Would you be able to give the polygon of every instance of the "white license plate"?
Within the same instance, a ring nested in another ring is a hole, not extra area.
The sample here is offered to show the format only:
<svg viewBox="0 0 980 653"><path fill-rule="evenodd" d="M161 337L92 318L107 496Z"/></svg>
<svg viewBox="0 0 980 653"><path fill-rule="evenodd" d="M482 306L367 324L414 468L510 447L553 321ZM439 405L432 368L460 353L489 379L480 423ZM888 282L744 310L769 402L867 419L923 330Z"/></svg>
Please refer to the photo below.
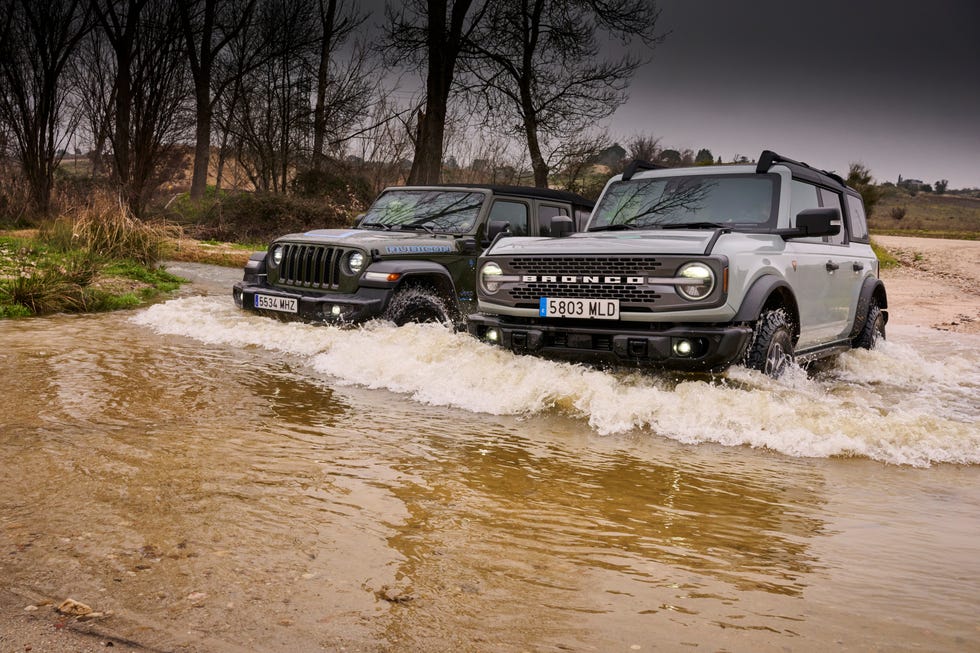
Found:
<svg viewBox="0 0 980 653"><path fill-rule="evenodd" d="M602 319L617 320L620 316L619 300L613 299L577 299L547 298L541 297L539 304L539 316L544 317L565 318Z"/></svg>
<svg viewBox="0 0 980 653"><path fill-rule="evenodd" d="M254 307L257 309L294 313L298 313L298 300L294 298L287 298L256 294L254 297Z"/></svg>

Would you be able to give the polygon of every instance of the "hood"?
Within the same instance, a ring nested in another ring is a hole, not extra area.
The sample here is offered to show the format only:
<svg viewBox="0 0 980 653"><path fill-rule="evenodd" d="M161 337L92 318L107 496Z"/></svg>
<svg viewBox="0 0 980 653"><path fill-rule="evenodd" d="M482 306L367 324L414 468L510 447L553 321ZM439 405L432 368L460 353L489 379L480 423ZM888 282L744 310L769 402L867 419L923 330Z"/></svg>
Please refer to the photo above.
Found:
<svg viewBox="0 0 980 653"><path fill-rule="evenodd" d="M630 255L671 254L702 254L715 231L703 230L655 230L620 232L576 233L563 238L503 238L487 254L506 256L536 254L561 255L613 254Z"/></svg>
<svg viewBox="0 0 980 653"><path fill-rule="evenodd" d="M277 242L287 242L326 245L338 247L357 248L368 250L377 249L381 255L410 254L427 254L457 251L457 239L449 235L439 235L413 231L389 231L358 229L323 229L286 235L276 239Z"/></svg>

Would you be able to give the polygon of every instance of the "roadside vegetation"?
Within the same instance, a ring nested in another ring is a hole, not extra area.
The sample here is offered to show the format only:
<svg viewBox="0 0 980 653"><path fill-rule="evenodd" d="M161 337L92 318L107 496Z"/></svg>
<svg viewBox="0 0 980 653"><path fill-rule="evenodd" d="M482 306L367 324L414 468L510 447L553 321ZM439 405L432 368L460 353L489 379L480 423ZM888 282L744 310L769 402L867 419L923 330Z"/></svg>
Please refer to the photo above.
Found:
<svg viewBox="0 0 980 653"><path fill-rule="evenodd" d="M95 312L131 308L178 288L183 280L158 267L158 262L169 247L175 231L169 226L133 220L125 207L101 196L89 204L37 229L0 231L0 318L25 317L64 312Z"/></svg>

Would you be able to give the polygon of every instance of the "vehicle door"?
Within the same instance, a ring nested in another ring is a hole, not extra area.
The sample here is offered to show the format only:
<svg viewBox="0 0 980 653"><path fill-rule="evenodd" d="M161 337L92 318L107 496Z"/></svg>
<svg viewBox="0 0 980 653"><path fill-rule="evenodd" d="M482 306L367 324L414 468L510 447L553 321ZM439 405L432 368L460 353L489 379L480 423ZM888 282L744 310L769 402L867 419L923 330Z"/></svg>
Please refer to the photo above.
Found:
<svg viewBox="0 0 980 653"><path fill-rule="evenodd" d="M537 235L538 225L532 218L532 202L521 198L503 197L494 197L484 225L486 229L495 221L507 222L509 226L509 234L513 236L522 236ZM478 243L476 252L450 264L450 272L457 285L459 302L474 302L472 307L463 306L464 311L475 310L475 291L477 258L485 243Z"/></svg>
<svg viewBox="0 0 980 653"><path fill-rule="evenodd" d="M785 251L792 256L793 277L790 281L796 294L800 317L801 333L797 348L802 349L835 341L846 337L850 330L853 312L852 299L853 271L848 257L846 228L842 225L838 235L790 240ZM836 208L843 218L844 213L840 194L832 190L795 179L791 183L791 215L795 226L795 216L802 210L815 208Z"/></svg>

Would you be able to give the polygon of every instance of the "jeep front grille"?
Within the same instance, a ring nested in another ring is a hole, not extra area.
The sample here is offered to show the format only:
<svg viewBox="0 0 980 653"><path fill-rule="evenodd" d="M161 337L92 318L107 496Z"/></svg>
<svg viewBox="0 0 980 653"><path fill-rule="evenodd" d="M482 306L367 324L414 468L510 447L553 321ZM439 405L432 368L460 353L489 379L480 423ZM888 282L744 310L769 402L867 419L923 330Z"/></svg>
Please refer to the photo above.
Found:
<svg viewBox="0 0 980 653"><path fill-rule="evenodd" d="M318 245L283 243L283 257L278 269L278 285L306 288L332 289L337 287L340 279L340 268L343 250L338 248Z"/></svg>

